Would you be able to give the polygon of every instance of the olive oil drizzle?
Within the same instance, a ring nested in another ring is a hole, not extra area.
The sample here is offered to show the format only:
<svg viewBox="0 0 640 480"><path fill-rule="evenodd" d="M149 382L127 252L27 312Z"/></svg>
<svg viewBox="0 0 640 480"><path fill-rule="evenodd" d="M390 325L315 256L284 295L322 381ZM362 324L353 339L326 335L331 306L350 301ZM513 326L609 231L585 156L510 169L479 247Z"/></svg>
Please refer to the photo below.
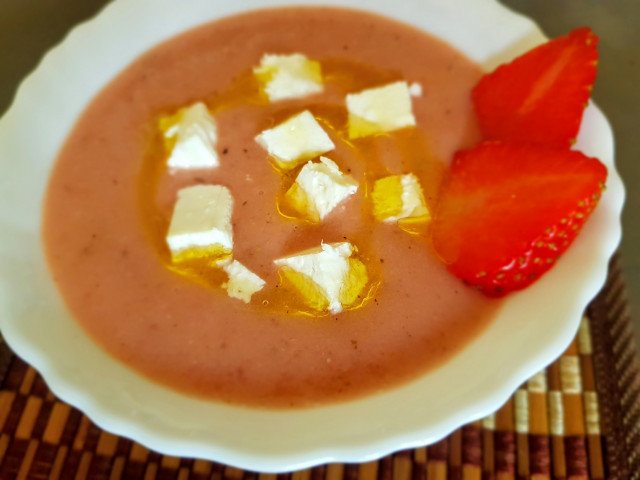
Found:
<svg viewBox="0 0 640 480"><path fill-rule="evenodd" d="M436 195L445 171L445 165L432 155L427 136L417 127L351 140L348 134L348 116L345 104L315 102L311 96L308 108L335 143L347 146L350 155L363 165L365 173L360 185L364 200L361 210L365 225L376 223L371 206L371 193L375 180L388 175L408 173L415 173L420 180L429 209L434 209ZM167 269L197 284L219 291L227 276L215 262L202 257L175 263L165 240L170 220L158 208L155 201L161 179L170 174L166 163L168 150L158 125L162 118L172 114L186 105L177 105L165 109L152 118L145 127L144 133L148 146L138 177L138 204L141 221L148 240L158 255L159 260ZM353 60L329 58L321 61L325 87L339 90L344 95L402 79L397 72L375 68ZM278 284L267 286L253 296L250 308L263 309L269 312L315 318L328 315L327 311L320 311L305 303L290 282L280 272ZM268 106L269 102L252 70L248 70L233 81L227 90L212 95L202 100L214 116L219 112L249 104L260 108ZM373 252L369 233L365 231L337 241L350 241L357 250L352 257L365 264L369 282L352 304L345 306L345 310L359 309L374 302L377 290L383 287L383 266L380 260L382 252ZM281 177L281 188L274 201L282 220L293 225L309 225L314 223L287 204L285 195L293 183L302 166L285 172L272 161L273 168ZM427 226L422 222L401 222L397 225L410 234L427 236ZM284 107L273 118L274 125L300 111ZM396 160L391 166L387 159L391 151ZM265 151L265 161L270 161Z"/></svg>

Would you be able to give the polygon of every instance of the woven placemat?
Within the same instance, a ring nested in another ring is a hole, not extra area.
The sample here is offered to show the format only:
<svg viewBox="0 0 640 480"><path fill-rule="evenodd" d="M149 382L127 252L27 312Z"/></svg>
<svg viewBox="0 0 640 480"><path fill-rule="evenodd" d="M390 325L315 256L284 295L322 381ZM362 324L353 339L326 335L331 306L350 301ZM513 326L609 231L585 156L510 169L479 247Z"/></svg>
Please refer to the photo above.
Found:
<svg viewBox="0 0 640 480"><path fill-rule="evenodd" d="M17 357L4 345L0 345L0 480L19 479L136 479L333 480L401 480L570 479L640 479L640 376L618 256L611 261L608 283L586 312L576 339L557 361L522 385L500 410L483 420L466 425L437 444L394 454L377 461L358 465L332 464L287 474L274 475L245 471L212 462L163 456L127 439L102 431L80 412L54 397L35 370Z"/></svg>

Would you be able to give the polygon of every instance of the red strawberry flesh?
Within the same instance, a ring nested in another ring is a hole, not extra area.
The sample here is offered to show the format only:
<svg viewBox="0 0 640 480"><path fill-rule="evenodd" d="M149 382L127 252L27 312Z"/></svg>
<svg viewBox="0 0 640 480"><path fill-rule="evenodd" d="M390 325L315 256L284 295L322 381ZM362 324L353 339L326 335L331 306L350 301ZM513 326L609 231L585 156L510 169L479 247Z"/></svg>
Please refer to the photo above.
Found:
<svg viewBox="0 0 640 480"><path fill-rule="evenodd" d="M584 109L588 101L596 75L598 54L596 49L598 38L588 27L576 29L567 35L552 40L499 67L493 72L484 76L473 90L472 95L481 130L486 139L509 140L541 144L558 147L569 147L574 141L579 129Z"/></svg>
<svg viewBox="0 0 640 480"><path fill-rule="evenodd" d="M458 152L454 158L449 178L443 186L432 229L434 248L455 275L491 296L500 296L528 285L549 269L572 242L599 199L607 174L606 168L598 159L586 157L581 152L505 142L484 142L471 149Z"/></svg>

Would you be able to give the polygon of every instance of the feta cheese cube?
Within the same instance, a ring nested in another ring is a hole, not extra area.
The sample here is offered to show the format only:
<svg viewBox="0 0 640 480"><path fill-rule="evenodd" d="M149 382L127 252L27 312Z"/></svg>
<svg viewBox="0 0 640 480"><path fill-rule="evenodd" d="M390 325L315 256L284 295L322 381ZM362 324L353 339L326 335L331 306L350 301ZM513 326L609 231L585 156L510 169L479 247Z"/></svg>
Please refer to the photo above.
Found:
<svg viewBox="0 0 640 480"><path fill-rule="evenodd" d="M411 126L415 126L416 122L412 110L411 98L409 88L406 82L400 81L380 87L365 90L361 92L347 95L346 102L349 115L349 138L357 138L391 131Z"/></svg>
<svg viewBox="0 0 640 480"><path fill-rule="evenodd" d="M265 281L236 260L233 260L222 267L229 277L227 282L222 285L227 291L228 295L233 298L239 299L246 303L249 303L253 294L261 290L265 286Z"/></svg>
<svg viewBox="0 0 640 480"><path fill-rule="evenodd" d="M166 149L170 152L167 161L168 167L172 169L196 169L217 167L220 162L216 151L217 135L217 127L215 121L204 104L199 102L187 107L183 108L174 115L160 119L159 125L164 137Z"/></svg>
<svg viewBox="0 0 640 480"><path fill-rule="evenodd" d="M374 210L374 214L379 221L390 222L408 218L419 220L428 221L430 216L418 178L413 174L395 175L382 178L376 181L372 193L372 197Z"/></svg>
<svg viewBox="0 0 640 480"><path fill-rule="evenodd" d="M262 85L262 89L271 102L295 98L300 98L322 92L323 88L321 69L319 62L310 60L303 54L296 53L288 55L264 54L261 60L260 66L254 68L254 73Z"/></svg>
<svg viewBox="0 0 640 480"><path fill-rule="evenodd" d="M233 201L229 188L219 185L197 185L181 189L178 194L166 240L172 254L172 259L177 262L201 257L221 258L230 255L233 248L233 240L231 220Z"/></svg>
<svg viewBox="0 0 640 480"><path fill-rule="evenodd" d="M332 160L325 157L320 157L320 162L314 163L310 161L302 168L291 188L287 192L286 197L295 209L312 220L317 222L323 220L338 204L357 191L359 185L351 176L343 174Z"/></svg>
<svg viewBox="0 0 640 480"><path fill-rule="evenodd" d="M300 252L294 255L275 260L275 264L280 267L280 272L298 291L309 306L319 311L328 311L335 314L341 312L344 307L353 304L364 288L368 281L367 271L363 263L351 257L355 250L349 242L342 242L330 244L323 244L319 247Z"/></svg>
<svg viewBox="0 0 640 480"><path fill-rule="evenodd" d="M255 139L277 162L282 168L289 169L293 168L303 161L310 159L334 149L334 144L326 133L318 123L310 111L306 110L288 119L276 127L261 132Z"/></svg>

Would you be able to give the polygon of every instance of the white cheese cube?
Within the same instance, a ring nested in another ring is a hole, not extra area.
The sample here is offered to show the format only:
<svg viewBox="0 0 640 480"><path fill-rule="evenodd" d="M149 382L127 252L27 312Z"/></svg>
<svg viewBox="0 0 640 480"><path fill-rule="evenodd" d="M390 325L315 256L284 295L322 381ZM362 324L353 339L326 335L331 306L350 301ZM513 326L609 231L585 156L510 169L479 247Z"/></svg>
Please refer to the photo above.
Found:
<svg viewBox="0 0 640 480"><path fill-rule="evenodd" d="M287 193L287 198L295 209L315 221L319 221L325 218L338 204L357 191L359 185L351 176L343 174L332 160L325 157L320 157L320 162L314 163L310 161L302 168L293 185Z"/></svg>
<svg viewBox="0 0 640 480"><path fill-rule="evenodd" d="M261 60L260 66L254 68L254 73L262 85L263 90L272 102L288 99L305 97L323 91L322 75L319 62L310 60L304 55L299 53L287 55L265 54Z"/></svg>
<svg viewBox="0 0 640 480"><path fill-rule="evenodd" d="M290 169L304 161L334 149L334 144L326 133L318 123L310 111L306 110L288 119L274 128L261 132L255 139L278 163L283 168Z"/></svg>
<svg viewBox="0 0 640 480"><path fill-rule="evenodd" d="M218 167L219 163L218 155L216 151L217 135L217 127L215 121L204 104L199 102L180 110L174 115L160 119L160 125L167 148L170 152L167 161L168 167L172 169L197 169Z"/></svg>
<svg viewBox="0 0 640 480"><path fill-rule="evenodd" d="M166 240L175 262L184 259L209 256L218 257L229 255L233 247L233 240L231 218L233 207L233 201L229 188L219 185L197 185L181 189L178 194Z"/></svg>
<svg viewBox="0 0 640 480"><path fill-rule="evenodd" d="M386 222L393 222L401 219L410 218L419 218L426 221L430 219L430 214L426 204L421 186L417 177L413 174L408 174L404 175L394 175L382 178L375 182L371 196L373 201L374 213L377 219Z"/></svg>
<svg viewBox="0 0 640 480"><path fill-rule="evenodd" d="M347 95L346 102L349 115L349 138L357 138L391 131L411 126L415 126L416 122L412 110L411 96L407 83L402 80L385 86L365 90L361 92Z"/></svg>
<svg viewBox="0 0 640 480"><path fill-rule="evenodd" d="M223 285L230 297L239 299L247 303L249 303L253 294L259 291L264 287L265 283L259 276L252 272L235 259L233 261L223 266L224 271L226 272L229 278L227 282Z"/></svg>
<svg viewBox="0 0 640 480"><path fill-rule="evenodd" d="M368 280L365 267L361 262L350 258L354 250L350 242L340 242L342 243L324 244L320 247L300 252L294 255L275 260L275 264L280 267L289 269L303 277L295 277L290 280L306 300L318 305L317 295L322 296L321 301L326 305L326 309L332 313L339 313L345 305L351 304L363 289Z"/></svg>

